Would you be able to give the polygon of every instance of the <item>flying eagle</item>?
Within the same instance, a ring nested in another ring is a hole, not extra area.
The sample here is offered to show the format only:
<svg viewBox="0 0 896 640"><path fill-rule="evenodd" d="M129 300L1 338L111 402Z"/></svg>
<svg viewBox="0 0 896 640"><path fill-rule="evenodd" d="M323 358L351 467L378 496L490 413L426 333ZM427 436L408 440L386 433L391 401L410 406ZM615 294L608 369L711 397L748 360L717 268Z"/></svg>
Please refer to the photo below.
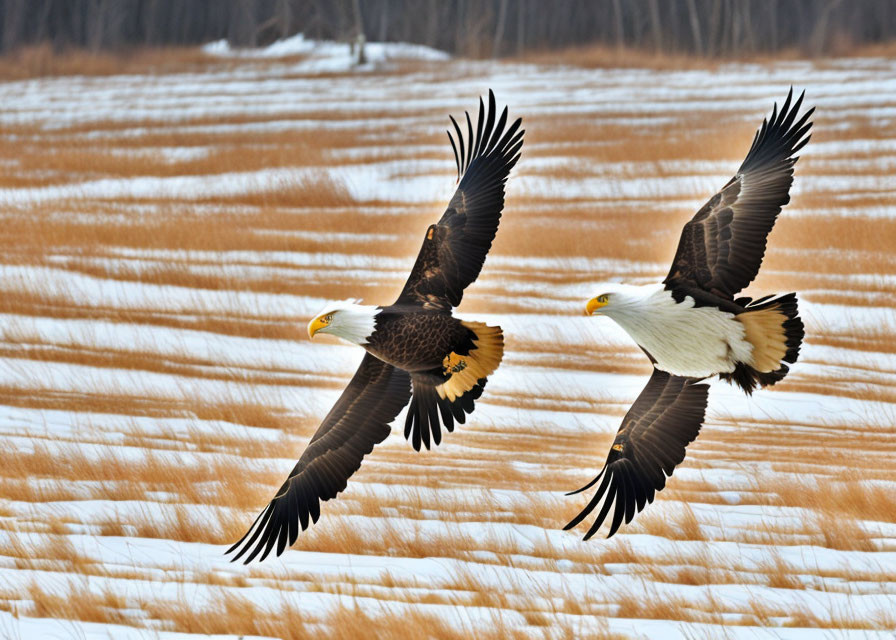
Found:
<svg viewBox="0 0 896 640"><path fill-rule="evenodd" d="M490 91L487 112L480 97L476 128L466 112L466 143L460 125L450 116L457 141L447 132L454 152L459 184L442 218L427 230L414 267L396 302L389 306L369 306L350 301L334 303L317 314L308 325L309 337L328 332L367 350L354 377L318 429L286 481L247 532L227 553L240 548L233 561L248 553L246 564L261 553L261 561L275 548L278 556L320 515L320 501L331 499L346 488L348 478L359 468L363 457L390 434L390 424L410 399L404 433L415 449L441 443L442 427L452 432L455 422L463 424L503 356L502 328L452 317L452 308L460 304L465 288L477 278L497 231L504 203L504 184L520 156L524 132L519 118L508 126L506 106L497 120L494 94Z"/></svg>
<svg viewBox="0 0 896 640"><path fill-rule="evenodd" d="M584 539L594 536L616 502L608 538L651 502L685 456L685 447L696 438L703 422L709 386L699 382L716 374L750 394L758 386L771 386L783 378L797 358L804 333L795 293L759 298L733 297L756 277L764 255L767 238L783 205L788 204L797 152L808 142L812 108L797 120L804 93L792 104L792 88L779 113L776 104L769 120L764 120L742 165L733 178L684 226L671 270L662 283L643 286L612 284L598 286L599 294L587 303L586 315L608 315L634 339L655 366L651 378L622 421L601 473L575 495L602 481L590 502L565 528L575 527L603 501L602 507Z"/></svg>

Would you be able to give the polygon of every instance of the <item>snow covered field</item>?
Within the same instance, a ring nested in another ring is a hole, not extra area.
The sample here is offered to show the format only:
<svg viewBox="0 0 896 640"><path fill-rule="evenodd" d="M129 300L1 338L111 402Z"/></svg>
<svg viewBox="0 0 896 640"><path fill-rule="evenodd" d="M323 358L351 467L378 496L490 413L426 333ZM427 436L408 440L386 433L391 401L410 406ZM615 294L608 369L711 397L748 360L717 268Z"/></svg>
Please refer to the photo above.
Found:
<svg viewBox="0 0 896 640"><path fill-rule="evenodd" d="M351 69L344 48L297 39L251 55L210 44L207 72L46 78L0 84L0 435L0 637L165 638L201 634L253 637L373 637L582 638L892 638L896 619L896 61L876 58L728 65L679 72L454 61L417 47L371 47L367 66ZM737 169L761 120L793 84L816 109L814 134L797 166L793 198L770 238L765 265L750 293L799 291L808 336L799 361L782 384L749 397L715 383L703 432L654 504L609 541L561 529L586 500L562 495L594 477L625 411L646 381L650 364L611 321L581 316L594 283L611 278L642 283L664 277L682 225ZM327 300L355 297L383 305L398 295L428 224L439 217L454 188L454 160L443 129L490 88L528 130L522 159L510 178L505 216L480 280L468 290L460 314L504 326L508 352L469 421L430 452L415 453L398 429L369 456L338 500L323 504L321 520L281 557L246 567L222 556L269 500L356 367L362 352L326 338L309 342L304 324Z"/></svg>

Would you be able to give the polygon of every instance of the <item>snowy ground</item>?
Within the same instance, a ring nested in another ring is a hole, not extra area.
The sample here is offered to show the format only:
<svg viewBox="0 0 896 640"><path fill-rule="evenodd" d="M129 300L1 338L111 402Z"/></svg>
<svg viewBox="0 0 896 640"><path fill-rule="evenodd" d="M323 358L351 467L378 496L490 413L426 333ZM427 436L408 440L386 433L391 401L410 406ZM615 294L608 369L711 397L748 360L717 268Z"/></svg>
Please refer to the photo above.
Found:
<svg viewBox="0 0 896 640"><path fill-rule="evenodd" d="M168 75L46 78L0 84L3 183L0 337L0 637L173 637L196 632L281 638L333 633L361 614L399 634L425 622L437 637L570 637L754 638L892 638L896 624L896 306L896 260L873 235L854 232L896 218L896 61L866 58L679 71L593 69L454 61L417 47L368 45L369 65L352 68L344 46L294 39L262 52L234 52L214 43L206 51L234 62L226 70ZM580 316L594 283L612 278L642 283L664 275L681 223L732 175L761 119L793 83L818 107L815 134L798 166L793 201L771 239L765 267L752 292L799 291L808 338L799 362L781 385L748 398L716 383L704 431L655 503L610 541L561 530L584 500L562 494L593 477L624 412L646 380L649 368L624 334L610 322ZM232 564L221 554L266 503L357 365L359 350L332 342L310 343L303 334L308 317L330 298L359 297L387 304L402 285L427 224L439 216L453 189L454 161L442 129L489 88L527 123L525 154L509 182L506 215L481 279L467 291L461 315L502 325L509 349L472 418L432 452L414 453L396 428L295 548L252 568ZM270 154L270 163L213 162L233 155ZM89 159L81 166L63 165L72 149ZM336 192L333 203L320 202L320 184ZM283 617L300 622L288 628L262 624ZM47 236L17 236L29 223Z"/></svg>

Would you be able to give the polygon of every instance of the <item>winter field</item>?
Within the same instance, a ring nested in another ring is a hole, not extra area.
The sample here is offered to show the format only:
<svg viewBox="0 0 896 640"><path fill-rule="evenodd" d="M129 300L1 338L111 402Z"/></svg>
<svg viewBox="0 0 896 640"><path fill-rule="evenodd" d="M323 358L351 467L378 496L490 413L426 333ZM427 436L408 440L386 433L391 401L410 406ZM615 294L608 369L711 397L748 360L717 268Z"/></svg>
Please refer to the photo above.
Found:
<svg viewBox="0 0 896 640"><path fill-rule="evenodd" d="M420 48L370 46L371 64L351 69L345 47L292 40L264 52L234 53L216 44L160 71L7 79L0 89L0 638L182 638L194 634L287 638L895 638L896 605L896 58L699 66L682 71L459 61ZM654 504L610 540L562 529L592 494L562 495L595 477L622 417L651 372L647 359L611 320L582 316L595 283L613 278L638 283L664 278L684 222L732 175L749 148L755 129L793 83L817 109L813 136L797 166L793 197L772 234L763 269L748 294L798 291L808 336L799 361L782 384L748 398L725 384L714 384L703 432ZM356 297L374 305L391 303L404 283L428 225L440 216L454 189L455 164L444 128L491 88L528 130L522 158L509 181L505 215L482 275L467 291L460 315L504 326L507 353L471 418L432 451L416 453L402 436L403 412L391 436L369 456L338 500L322 504L322 518L284 556L245 566L223 556L273 495L357 366L363 352L324 336L309 342L304 325L327 300Z"/></svg>

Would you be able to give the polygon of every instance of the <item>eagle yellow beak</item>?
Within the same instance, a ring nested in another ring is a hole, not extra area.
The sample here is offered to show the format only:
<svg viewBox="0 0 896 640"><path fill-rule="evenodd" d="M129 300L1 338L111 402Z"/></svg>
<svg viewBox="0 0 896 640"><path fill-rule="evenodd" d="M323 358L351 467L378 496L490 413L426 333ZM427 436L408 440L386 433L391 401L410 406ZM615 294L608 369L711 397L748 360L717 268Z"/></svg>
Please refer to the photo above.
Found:
<svg viewBox="0 0 896 640"><path fill-rule="evenodd" d="M605 301L603 302L598 299L601 297L595 297L588 301L586 308L585 315L592 316L596 310L606 305Z"/></svg>
<svg viewBox="0 0 896 640"><path fill-rule="evenodd" d="M312 339L316 333L328 325L329 323L323 320L324 316L320 316L315 318L309 323L307 328L308 332L309 338Z"/></svg>

